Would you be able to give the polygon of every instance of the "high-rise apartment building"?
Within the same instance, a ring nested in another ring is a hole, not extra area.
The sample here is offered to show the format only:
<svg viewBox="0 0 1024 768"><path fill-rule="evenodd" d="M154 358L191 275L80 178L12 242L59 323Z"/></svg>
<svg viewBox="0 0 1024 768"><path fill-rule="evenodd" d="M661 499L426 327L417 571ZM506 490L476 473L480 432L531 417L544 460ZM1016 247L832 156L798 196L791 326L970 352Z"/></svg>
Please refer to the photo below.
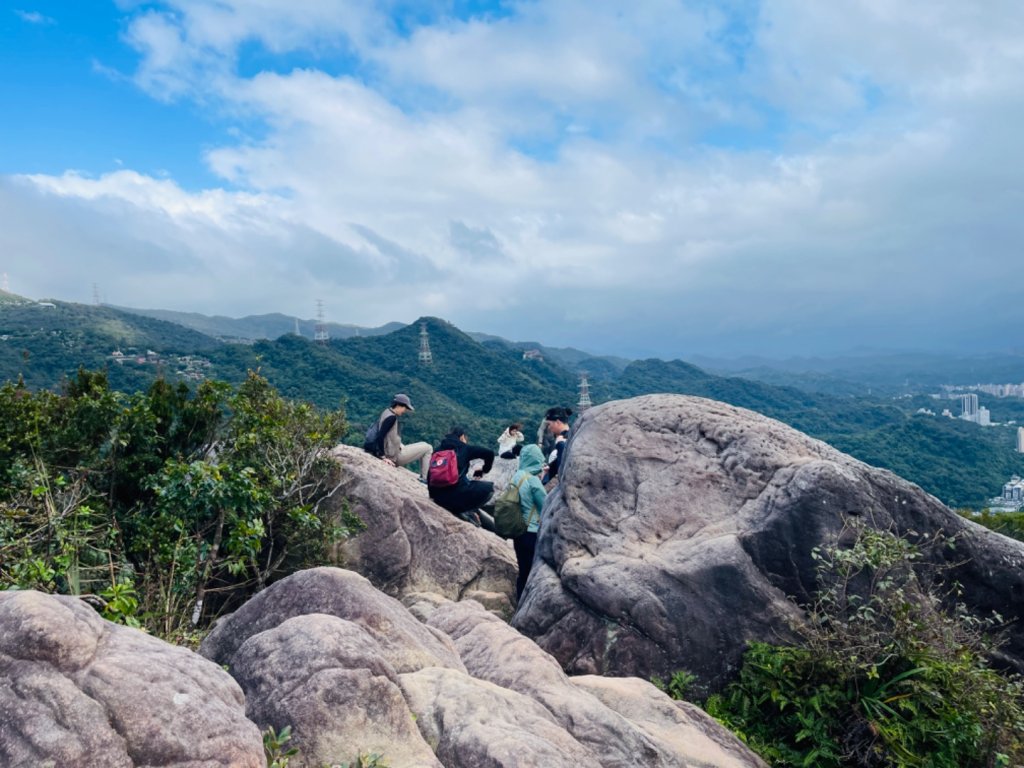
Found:
<svg viewBox="0 0 1024 768"><path fill-rule="evenodd" d="M969 393L958 396L961 402L962 408L961 418L974 421L973 417L978 413L978 396L973 393Z"/></svg>
<svg viewBox="0 0 1024 768"><path fill-rule="evenodd" d="M1024 453L1024 427L1018 427L1017 432L1016 448L1019 453Z"/></svg>

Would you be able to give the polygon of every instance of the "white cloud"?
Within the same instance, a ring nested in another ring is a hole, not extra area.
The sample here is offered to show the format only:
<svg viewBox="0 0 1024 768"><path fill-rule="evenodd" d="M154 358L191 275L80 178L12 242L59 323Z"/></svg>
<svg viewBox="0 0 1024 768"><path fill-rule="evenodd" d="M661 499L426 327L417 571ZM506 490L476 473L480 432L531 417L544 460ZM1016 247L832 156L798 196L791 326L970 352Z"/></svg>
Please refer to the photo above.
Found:
<svg viewBox="0 0 1024 768"><path fill-rule="evenodd" d="M15 8L14 12L17 16L27 23L35 25L52 25L56 23L56 20L37 11L28 11Z"/></svg>
<svg viewBox="0 0 1024 768"><path fill-rule="evenodd" d="M621 350L700 351L842 347L889 328L875 343L935 345L979 312L1010 328L1022 318L1013 297L1022 185L1015 172L1024 159L1016 132L1024 111L1024 7L1006 1L987 11L955 2L805 4L796 2L595 4L574 0L514 4L508 15L460 20L434 14L400 33L387 3L262 0L175 0L134 7L125 38L142 56L135 81L159 99L192 99L237 124L237 140L206 150L207 165L230 186L196 192L128 170L94 178L79 174L27 176L3 189L8 200L43 220L48 209L74 223L74 231L37 233L25 224L0 238L53 255L74 240L101 249L109 281L139 297L132 302L105 288L114 303L161 305L211 312L304 311L315 296L334 296L340 321L374 323L434 312L464 327L593 347L596 333ZM276 70L240 75L239 60L252 43L281 58ZM319 67L316 56L342 50L360 64L348 71ZM129 279L139 252L149 254L145 281ZM303 67L286 66L296 52Z"/></svg>

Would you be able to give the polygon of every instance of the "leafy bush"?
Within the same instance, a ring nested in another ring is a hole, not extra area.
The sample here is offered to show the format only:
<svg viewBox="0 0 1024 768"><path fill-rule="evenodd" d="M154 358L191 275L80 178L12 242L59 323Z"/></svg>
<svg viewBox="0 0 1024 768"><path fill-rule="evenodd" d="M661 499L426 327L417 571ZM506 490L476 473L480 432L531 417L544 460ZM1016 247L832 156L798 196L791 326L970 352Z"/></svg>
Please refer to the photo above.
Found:
<svg viewBox="0 0 1024 768"><path fill-rule="evenodd" d="M993 513L988 509L984 509L978 514L973 514L968 511L957 510L961 515L982 525L989 529L1020 541L1024 541L1024 512L1007 512Z"/></svg>
<svg viewBox="0 0 1024 768"><path fill-rule="evenodd" d="M338 442L347 428L343 411L324 412L283 398L260 376L253 373L234 391L225 383L205 382L194 391L159 380L146 392L128 396L111 391L103 374L81 371L62 394L28 392L23 386L9 384L0 389L0 573L0 588L26 588L88 596L108 619L142 625L169 639L191 638L192 628L285 573L326 560L328 548L359 523L349 517L328 517L322 505L336 490L326 449Z"/></svg>
<svg viewBox="0 0 1024 768"><path fill-rule="evenodd" d="M966 768L1017 765L1024 757L1024 685L1019 677L1003 675L991 668L988 661L997 644L987 634L1001 619L981 620L969 614L964 606L956 603L948 612L942 605L956 594L943 595L936 588L938 574L922 561L918 547L906 539L859 526L853 547L816 550L821 591L810 609L802 647L754 643L748 648L738 680L721 694L708 698L706 710L736 732L769 762L776 766Z"/></svg>

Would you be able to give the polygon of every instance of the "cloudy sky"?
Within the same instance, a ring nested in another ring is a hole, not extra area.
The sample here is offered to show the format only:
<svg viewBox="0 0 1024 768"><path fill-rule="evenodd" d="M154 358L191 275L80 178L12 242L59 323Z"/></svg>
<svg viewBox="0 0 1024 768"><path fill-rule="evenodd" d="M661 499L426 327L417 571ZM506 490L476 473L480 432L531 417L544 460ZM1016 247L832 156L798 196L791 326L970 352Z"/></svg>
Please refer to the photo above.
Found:
<svg viewBox="0 0 1024 768"><path fill-rule="evenodd" d="M13 0L0 5L0 268L11 291L32 297L169 309L235 316L276 312L312 318L319 298L330 321L368 325L435 314L469 330L632 356L829 354L857 348L996 350L1021 347L1024 208L1024 4L1017 0L834 0L544 0L536 3L469 0Z"/></svg>

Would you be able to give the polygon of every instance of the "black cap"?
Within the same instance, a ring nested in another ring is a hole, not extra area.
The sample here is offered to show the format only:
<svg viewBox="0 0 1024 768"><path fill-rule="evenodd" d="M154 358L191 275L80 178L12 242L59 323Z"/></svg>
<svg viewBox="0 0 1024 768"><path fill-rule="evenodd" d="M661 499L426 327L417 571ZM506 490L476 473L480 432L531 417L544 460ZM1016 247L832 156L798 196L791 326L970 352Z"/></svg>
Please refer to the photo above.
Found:
<svg viewBox="0 0 1024 768"><path fill-rule="evenodd" d="M573 411L567 407L560 406L551 408L546 413L544 418L548 421L559 421L567 423Z"/></svg>

